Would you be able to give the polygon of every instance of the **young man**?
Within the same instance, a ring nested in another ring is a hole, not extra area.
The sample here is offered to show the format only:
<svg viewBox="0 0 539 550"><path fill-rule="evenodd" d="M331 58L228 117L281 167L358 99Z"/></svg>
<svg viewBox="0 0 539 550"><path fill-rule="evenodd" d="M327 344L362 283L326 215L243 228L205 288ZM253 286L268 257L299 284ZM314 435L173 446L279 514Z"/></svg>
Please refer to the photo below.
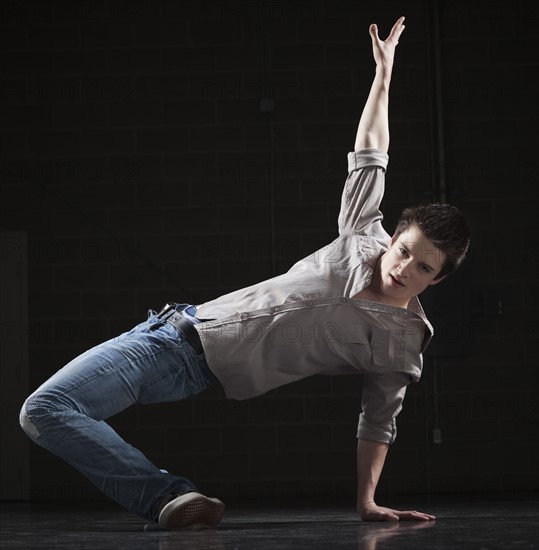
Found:
<svg viewBox="0 0 539 550"><path fill-rule="evenodd" d="M462 261L469 242L466 222L458 210L447 205L431 205L405 210L392 239L382 228L379 206L382 199L389 141L388 116L388 94L395 49L405 25L400 17L385 42L379 39L375 24L370 27L377 72L359 124L354 152L348 155L349 170L338 220L339 235L332 243L296 263L286 273L197 306L186 304L167 304L159 314L150 310L148 319L122 335L90 349L57 372L27 399L21 410L21 426L35 442L59 456L83 473L103 492L129 510L168 529L216 526L224 512L223 502L200 494L190 481L157 468L141 452L127 444L103 421L134 403L152 403L178 400L195 395L219 379L228 398L246 399L310 375L362 373L364 377L362 406L357 435L358 498L357 507L361 519L369 521L430 520L435 516L414 511L400 511L378 506L373 499L389 445L396 439L395 419L401 408L407 384L420 378L423 352L433 333L416 296L428 286L438 283Z"/></svg>

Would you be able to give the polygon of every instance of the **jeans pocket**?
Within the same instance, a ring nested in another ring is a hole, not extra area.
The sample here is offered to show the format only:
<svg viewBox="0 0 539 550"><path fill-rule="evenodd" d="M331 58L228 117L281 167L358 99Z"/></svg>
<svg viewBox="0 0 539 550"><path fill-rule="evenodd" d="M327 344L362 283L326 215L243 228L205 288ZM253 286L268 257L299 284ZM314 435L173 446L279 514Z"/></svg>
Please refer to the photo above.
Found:
<svg viewBox="0 0 539 550"><path fill-rule="evenodd" d="M170 368L165 372L160 374L159 376L143 385L140 390L137 402L141 404L168 402L177 401L191 396L194 394L190 391L188 378L186 375L186 364L178 359L178 364Z"/></svg>

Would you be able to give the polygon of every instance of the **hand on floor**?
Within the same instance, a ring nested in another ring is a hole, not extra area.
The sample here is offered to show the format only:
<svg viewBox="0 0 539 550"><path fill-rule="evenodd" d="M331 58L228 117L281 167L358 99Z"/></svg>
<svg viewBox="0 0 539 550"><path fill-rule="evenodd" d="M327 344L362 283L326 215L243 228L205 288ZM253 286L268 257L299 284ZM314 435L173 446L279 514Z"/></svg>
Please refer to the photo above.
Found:
<svg viewBox="0 0 539 550"><path fill-rule="evenodd" d="M415 511L402 511L379 506L372 502L370 502L363 506L359 511L360 516L363 521L389 521L412 520L427 521L437 519L432 515Z"/></svg>

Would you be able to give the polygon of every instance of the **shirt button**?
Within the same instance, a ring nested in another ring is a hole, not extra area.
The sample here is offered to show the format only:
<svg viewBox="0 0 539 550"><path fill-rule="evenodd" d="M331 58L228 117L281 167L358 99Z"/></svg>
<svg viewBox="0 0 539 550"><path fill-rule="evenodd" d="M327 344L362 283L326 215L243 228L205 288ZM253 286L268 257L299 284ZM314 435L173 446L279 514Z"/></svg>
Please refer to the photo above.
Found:
<svg viewBox="0 0 539 550"><path fill-rule="evenodd" d="M306 305L308 306L306 307L312 307L313 303L312 305L312 301L307 301Z"/></svg>
<svg viewBox="0 0 539 550"><path fill-rule="evenodd" d="M281 311L280 310L280 308L279 307L275 307L274 311L277 312Z"/></svg>
<svg viewBox="0 0 539 550"><path fill-rule="evenodd" d="M345 303L346 301L346 297L345 299L344 297L340 299L341 304L342 303Z"/></svg>
<svg viewBox="0 0 539 550"><path fill-rule="evenodd" d="M241 319L245 319L247 318L247 314L246 313L242 313L241 315Z"/></svg>

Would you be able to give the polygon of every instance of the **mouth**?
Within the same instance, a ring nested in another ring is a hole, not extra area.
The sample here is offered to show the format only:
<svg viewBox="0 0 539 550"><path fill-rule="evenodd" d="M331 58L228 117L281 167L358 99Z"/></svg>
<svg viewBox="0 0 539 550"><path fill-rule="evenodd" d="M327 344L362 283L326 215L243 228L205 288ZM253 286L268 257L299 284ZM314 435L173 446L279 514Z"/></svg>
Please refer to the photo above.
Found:
<svg viewBox="0 0 539 550"><path fill-rule="evenodd" d="M392 286L393 286L396 288L401 288L405 286L404 284L397 280L394 276L390 274Z"/></svg>

